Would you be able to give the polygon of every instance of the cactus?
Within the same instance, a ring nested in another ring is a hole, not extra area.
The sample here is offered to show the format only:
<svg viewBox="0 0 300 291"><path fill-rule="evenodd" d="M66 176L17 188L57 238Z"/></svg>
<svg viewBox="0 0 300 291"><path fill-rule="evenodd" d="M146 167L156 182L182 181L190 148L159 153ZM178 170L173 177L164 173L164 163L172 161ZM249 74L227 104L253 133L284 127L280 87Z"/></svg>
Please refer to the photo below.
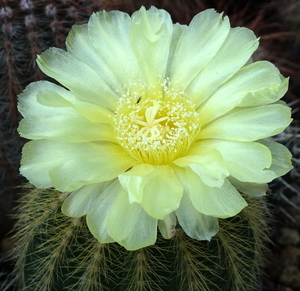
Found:
<svg viewBox="0 0 300 291"><path fill-rule="evenodd" d="M65 195L56 191L29 188L18 208L16 234L17 246L14 252L14 257L17 262L15 272L21 290L101 290L151 290L214 291L255 290L264 250L263 244L267 239L266 212L264 199L259 200L246 196L249 206L236 217L229 219L220 219L221 230L209 243L196 241L185 235L179 225L175 236L170 242L160 238L156 245L132 252L128 252L117 244L102 245L92 237L86 226L84 218L72 219L61 214L60 207ZM12 187L21 182L17 177L20 152L23 143L15 131L19 118L15 108L16 96L29 82L45 78L35 64L36 55L50 46L63 47L66 35L73 24L84 22L93 11L110 8L111 4L100 1L40 1L36 0L8 1L3 0L1 4L2 34L0 40L0 48L5 61L1 68L1 83L6 85L0 87L2 105L0 130L1 134L0 140L6 140L1 146L3 154L0 165L7 168L0 171L8 183L0 184L7 198L1 199L12 204L12 193L17 192ZM180 23L188 22L192 16L185 14L185 20ZM164 9L168 5L168 1L163 1ZM188 9L189 14L193 9Z"/></svg>
<svg viewBox="0 0 300 291"><path fill-rule="evenodd" d="M166 240L160 237L155 245L135 251L127 251L116 243L106 244L101 244L92 236L87 228L84 218L70 218L63 215L59 209L66 195L54 190L36 189L28 187L27 192L18 208L16 231L15 238L18 242L14 252L16 263L15 274L18 279L20 290L41 291L59 291L66 290L86 291L119 290L142 291L146 290L187 291L199 290L204 291L245 291L255 290L262 261L265 243L267 239L266 212L264 199L246 197L249 204L237 217L226 219L220 219L220 232L210 241L197 241L187 237L178 224L175 237L171 240Z"/></svg>

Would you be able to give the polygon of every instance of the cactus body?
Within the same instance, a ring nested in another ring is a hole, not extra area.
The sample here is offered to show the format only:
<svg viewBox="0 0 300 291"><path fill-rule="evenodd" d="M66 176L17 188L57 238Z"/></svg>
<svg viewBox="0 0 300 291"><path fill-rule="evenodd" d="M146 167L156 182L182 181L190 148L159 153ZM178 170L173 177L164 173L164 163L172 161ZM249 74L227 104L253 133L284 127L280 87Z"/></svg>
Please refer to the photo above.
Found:
<svg viewBox="0 0 300 291"><path fill-rule="evenodd" d="M259 267L262 263L261 257L266 236L265 215L266 211L263 200L246 197L249 204L238 216L228 219L220 219L220 232L210 241L197 241L188 237L178 225L174 239L166 240L161 237L155 245L135 251L127 251L116 243L106 244L99 243L90 233L83 218L70 218L63 215L59 209L66 195L53 190L30 189L29 193L24 197L19 209L16 238L18 242L15 251L15 257L17 262L15 270L20 286L20 290L41 291L59 291L66 290L83 291L110 290L123 291L127 290L134 291L158 290L169 291L218 291L250 291L257 286Z"/></svg>

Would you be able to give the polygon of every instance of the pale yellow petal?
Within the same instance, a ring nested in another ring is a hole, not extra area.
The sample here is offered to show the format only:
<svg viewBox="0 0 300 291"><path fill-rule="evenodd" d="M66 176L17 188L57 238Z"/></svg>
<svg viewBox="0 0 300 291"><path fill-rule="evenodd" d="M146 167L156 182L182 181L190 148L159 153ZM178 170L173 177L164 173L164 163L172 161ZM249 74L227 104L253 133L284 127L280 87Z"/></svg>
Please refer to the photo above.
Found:
<svg viewBox="0 0 300 291"><path fill-rule="evenodd" d="M143 193L145 184L151 179L158 175L160 172L156 167L149 164L138 164L140 165L135 165L133 168L126 172L121 174L118 178L123 188L128 192L129 202L131 203L136 202L141 203L141 202L143 198Z"/></svg>
<svg viewBox="0 0 300 291"><path fill-rule="evenodd" d="M66 161L66 162L57 166L49 171L49 174L54 187L62 191L73 191L83 186L83 185L95 183L112 180L113 179L133 166L137 162L132 158L118 145L111 143L98 143L96 150L99 150L94 157L84 158L83 155L79 156L75 159Z"/></svg>
<svg viewBox="0 0 300 291"><path fill-rule="evenodd" d="M293 168L292 161L292 155L288 149L284 146L271 140L263 139L265 140L260 140L257 142L265 146L270 150L272 157L272 163L269 169L269 170L274 172L275 173L277 177L283 176Z"/></svg>
<svg viewBox="0 0 300 291"><path fill-rule="evenodd" d="M90 67L86 64L80 61L72 55L62 49L54 48L50 48L37 57L37 62L41 70L47 75L55 79L74 93L83 99L104 107L114 112L119 97L97 73Z"/></svg>
<svg viewBox="0 0 300 291"><path fill-rule="evenodd" d="M279 75L280 79L278 83L265 88L258 91L248 93L237 106L238 107L250 107L263 105L275 102L285 95L288 89L289 79L290 78L285 78L281 75ZM273 67L277 69L275 66Z"/></svg>
<svg viewBox="0 0 300 291"><path fill-rule="evenodd" d="M18 109L24 117L35 116L41 116L39 117L58 115L64 115L68 112L73 112L74 110L92 122L113 124L112 111L105 108L84 100L83 99L62 87L47 81L37 81L29 84L19 96L18 103Z"/></svg>
<svg viewBox="0 0 300 291"><path fill-rule="evenodd" d="M272 181L276 176L274 172L269 170L272 159L270 151L268 148L256 142L242 142L210 139L194 143L188 153L196 155L201 153L206 150L215 149L220 153L228 170L230 175L243 182L266 183Z"/></svg>
<svg viewBox="0 0 300 291"><path fill-rule="evenodd" d="M30 84L19 97L19 101L18 108L24 117L21 121L18 129L21 136L30 139L47 139L70 142L81 142L103 140L115 142L114 131L111 125L113 118L108 116L110 111L106 112L104 108L92 104L88 104L89 107L95 107L96 110L91 110L91 114L97 112L98 114L98 123L94 123L90 120L81 115L82 111L78 107L78 103L84 103L79 98L69 91L61 87L46 81L41 81ZM99 108L104 110L97 110Z"/></svg>
<svg viewBox="0 0 300 291"><path fill-rule="evenodd" d="M120 83L124 85L137 82L141 79L142 75L137 59L133 51L130 41L130 32L132 24L132 20L128 14L120 11L109 11L111 12L101 11L92 15L88 23L88 31L89 39L96 50L100 57L107 65Z"/></svg>
<svg viewBox="0 0 300 291"><path fill-rule="evenodd" d="M176 232L177 219L176 218L175 212L173 212L169 214L162 220L158 220L158 227L160 231L160 232L165 239L168 239L173 238Z"/></svg>
<svg viewBox="0 0 300 291"><path fill-rule="evenodd" d="M188 190L192 203L196 210L203 214L220 218L225 218L233 216L240 212L243 208L247 206L246 202L235 188L231 184L226 178L224 184L220 187L211 187L202 182L201 178L195 173L191 169L186 168L186 185L188 185Z"/></svg>
<svg viewBox="0 0 300 291"><path fill-rule="evenodd" d="M60 115L64 115L69 112L74 112L73 108L59 108L46 106L38 102L37 101L37 96L40 92L51 91L55 94L60 93L64 94L69 92L65 89L49 82L45 81L39 81L37 82L30 83L18 97L18 109L20 113L21 113L23 117L38 116L41 118L44 116ZM63 103L60 100L59 104ZM64 107L66 106L61 106Z"/></svg>
<svg viewBox="0 0 300 291"><path fill-rule="evenodd" d="M197 107L202 102L208 98L213 92L218 92L218 88L243 66L249 59L258 46L258 40L252 31L243 27L237 27L235 28L231 28L224 42L214 57L207 65L194 79L188 87L186 91L193 99L193 100ZM228 99L228 98L222 95L224 101ZM213 107L216 109L222 108L222 106ZM193 96L197 96L197 98L193 98Z"/></svg>
<svg viewBox="0 0 300 291"><path fill-rule="evenodd" d="M176 210L176 214L179 222L185 233L190 237L197 240L206 240L210 241L213 236L219 231L219 226L218 219L215 217L203 214L196 210L189 199L188 206L184 203Z"/></svg>
<svg viewBox="0 0 300 291"><path fill-rule="evenodd" d="M148 11L143 7L132 15L132 24L130 34L131 45L137 59L145 82L154 84L161 83L165 77L168 59L173 27L172 21L170 15L164 10L155 8L153 5Z"/></svg>
<svg viewBox="0 0 300 291"><path fill-rule="evenodd" d="M21 120L18 130L21 136L30 139L45 139L68 142L80 142L99 141L101 140L115 142L114 130L112 126L108 124L94 124L89 121L75 112L69 113L64 116L60 115L56 116L46 116L42 118L38 117L28 117Z"/></svg>
<svg viewBox="0 0 300 291"><path fill-rule="evenodd" d="M125 192L122 188L116 179L109 187L107 187L105 191L94 200L94 204L88 213L86 219L88 227L93 236L101 243L110 243L116 241L108 234L107 221L107 217L109 212L114 204L120 195L121 196Z"/></svg>
<svg viewBox="0 0 300 291"><path fill-rule="evenodd" d="M101 195L112 182L110 180L109 182L105 182L87 185L86 185L75 191L70 194L64 201L61 209L64 214L71 217L80 217L87 214L95 204L95 202L98 196Z"/></svg>
<svg viewBox="0 0 300 291"><path fill-rule="evenodd" d="M51 83L47 81L48 85L44 89L39 91L36 95L36 101L40 104L49 107L53 107L57 108L64 107L69 107L74 109L81 115L91 122L100 123L104 123L113 124L113 112L103 107L87 101L88 100L83 100L76 95L69 91L61 87Z"/></svg>
<svg viewBox="0 0 300 291"><path fill-rule="evenodd" d="M230 28L228 17L223 17L223 15L215 12L213 9L208 9L196 15L189 24L188 28L184 30L178 42L173 58L170 73L170 81L178 84L184 90L202 69L203 70L216 54L223 44L229 32Z"/></svg>
<svg viewBox="0 0 300 291"><path fill-rule="evenodd" d="M214 187L223 185L225 177L229 175L226 165L221 155L217 150L213 149L205 149L199 152L188 151L185 156L174 161L174 165L175 164L180 167L188 167L194 171L201 179L205 183L209 186Z"/></svg>
<svg viewBox="0 0 300 291"><path fill-rule="evenodd" d="M232 109L243 104L243 106L247 105L251 107L273 103L283 96L287 87L287 79L283 79L278 70L274 65L268 62L260 61L262 62L256 62L242 68L232 77L213 93L197 110L201 114L202 126L210 122L220 116L228 112ZM282 87L286 89L282 91ZM210 84L207 80L208 85Z"/></svg>
<svg viewBox="0 0 300 291"><path fill-rule="evenodd" d="M153 217L159 219L163 220L166 216L175 210L179 207L180 202L183 192L183 188L181 184L178 180L174 172L173 167L165 165L167 166L157 166L158 171L159 169L159 174L148 180L144 187L143 192L143 198L141 204L148 214Z"/></svg>
<svg viewBox="0 0 300 291"><path fill-rule="evenodd" d="M250 195L251 196L258 197L265 196L268 189L268 184L260 184L256 183L242 182L232 177L230 177L228 178L231 184L239 191L244 194Z"/></svg>
<svg viewBox="0 0 300 291"><path fill-rule="evenodd" d="M170 72L171 69L174 56L179 39L180 40L182 33L189 27L186 25L182 25L178 23L174 23L173 26L172 37L170 46L169 51L169 55L167 67L166 76L170 76L171 73ZM175 79L174 81L176 82Z"/></svg>
<svg viewBox="0 0 300 291"><path fill-rule="evenodd" d="M88 24L84 24L80 25L73 25L66 40L66 45L68 52L82 62L86 64L94 70L105 82L110 87L112 91L118 94L123 90L122 80L118 80L117 76L113 72L109 65L106 61L101 55L99 51L93 45L88 33Z"/></svg>
<svg viewBox="0 0 300 291"><path fill-rule="evenodd" d="M45 188L54 187L61 191L73 191L85 185L111 180L134 165L136 161L126 154L120 146L112 143L70 143L46 140L40 140L36 141L31 141L26 144L23 149L20 172L33 184L37 187Z"/></svg>
<svg viewBox="0 0 300 291"><path fill-rule="evenodd" d="M203 214L196 210L191 201L190 196L190 192L193 189L189 183L189 179L186 178L186 172L189 173L184 169L180 169L180 168L175 171L184 187L184 194L181 200L179 208L175 212L179 223L187 235L194 239L201 240L209 240L218 232L219 228L218 219L214 217Z"/></svg>
<svg viewBox="0 0 300 291"><path fill-rule="evenodd" d="M223 116L215 120L205 127L201 129L196 139L209 139L207 138L243 141L253 141L280 133L289 125L292 120L290 117L291 115L291 109L286 106L279 104L273 104L269 105L251 108L235 109Z"/></svg>
<svg viewBox="0 0 300 291"><path fill-rule="evenodd" d="M107 221L107 230L109 235L117 242L128 250L136 250L154 244L156 240L157 232L157 219L154 218L148 215L140 204L136 203L129 203L127 194L122 191L122 194L120 194L111 208L108 214Z"/></svg>

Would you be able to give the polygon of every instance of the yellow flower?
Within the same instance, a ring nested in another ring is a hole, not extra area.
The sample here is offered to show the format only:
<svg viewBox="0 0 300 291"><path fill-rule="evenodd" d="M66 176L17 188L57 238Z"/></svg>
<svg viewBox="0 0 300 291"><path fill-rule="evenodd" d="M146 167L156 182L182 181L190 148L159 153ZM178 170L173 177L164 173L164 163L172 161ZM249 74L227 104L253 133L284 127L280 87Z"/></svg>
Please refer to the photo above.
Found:
<svg viewBox="0 0 300 291"><path fill-rule="evenodd" d="M19 97L19 109L24 117L19 126L20 135L31 140L24 146L20 172L35 186L43 188L51 187L64 192L71 192L63 204L62 211L70 217L86 216L88 226L93 235L102 243L117 242L130 251L156 243L157 226L165 238L173 237L177 222L190 237L199 240L208 240L218 232L218 219L234 216L247 205L240 192L256 196L263 196L267 188L267 183L291 170L291 155L285 147L264 138L277 134L285 129L291 121L289 108L279 100L286 92L288 80L283 78L275 66L266 61L252 62L251 56L258 46L258 40L250 29L238 27L231 29L228 18L210 9L196 15L188 26L172 23L170 16L166 11L151 7L148 11L143 7L131 16L119 11L94 13L87 24L73 27L66 41L67 51L52 47L39 56L37 62L43 72L61 83L64 87L45 81L36 82L29 85Z"/></svg>

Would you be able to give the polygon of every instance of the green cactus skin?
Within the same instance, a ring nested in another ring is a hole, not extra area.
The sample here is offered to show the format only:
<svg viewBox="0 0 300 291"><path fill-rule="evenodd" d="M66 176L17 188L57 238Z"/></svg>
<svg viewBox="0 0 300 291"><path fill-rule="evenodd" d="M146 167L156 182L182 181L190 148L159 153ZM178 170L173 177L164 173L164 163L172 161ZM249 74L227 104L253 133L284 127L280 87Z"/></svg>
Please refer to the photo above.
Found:
<svg viewBox="0 0 300 291"><path fill-rule="evenodd" d="M28 193L23 197L18 209L16 231L15 238L17 242L13 253L16 263L14 274L17 278L20 290L41 291L104 291L109 290L122 291L248 291L257 289L259 270L263 263L262 255L267 237L267 230L266 221L267 213L264 199L249 197L245 197L250 205L234 218L220 219L220 232L210 241L197 241L188 237L178 225L174 239L166 240L159 236L157 244L135 251L127 251L117 243L101 244L90 234L85 222L85 218L71 218L61 214L60 207L67 194L53 190L28 188Z"/></svg>

